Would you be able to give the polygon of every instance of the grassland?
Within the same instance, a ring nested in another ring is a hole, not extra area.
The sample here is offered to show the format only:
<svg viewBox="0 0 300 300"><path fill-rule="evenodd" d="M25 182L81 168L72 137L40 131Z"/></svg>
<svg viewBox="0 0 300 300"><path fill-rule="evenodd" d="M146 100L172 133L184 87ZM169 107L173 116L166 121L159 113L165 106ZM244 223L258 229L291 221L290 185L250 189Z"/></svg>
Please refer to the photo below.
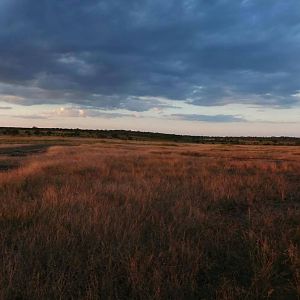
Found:
<svg viewBox="0 0 300 300"><path fill-rule="evenodd" d="M112 140L11 137L5 136L0 142L0 299L299 299L300 291L300 146L289 146L196 145L192 144L141 142Z"/></svg>

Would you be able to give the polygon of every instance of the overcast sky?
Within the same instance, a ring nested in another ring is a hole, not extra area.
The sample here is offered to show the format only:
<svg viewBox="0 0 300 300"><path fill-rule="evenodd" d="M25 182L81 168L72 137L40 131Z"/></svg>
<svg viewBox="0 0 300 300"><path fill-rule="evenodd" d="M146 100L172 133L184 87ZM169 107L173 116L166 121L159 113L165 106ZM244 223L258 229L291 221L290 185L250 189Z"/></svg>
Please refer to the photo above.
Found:
<svg viewBox="0 0 300 300"><path fill-rule="evenodd" d="M70 127L108 129L127 129L205 135L283 135L300 136L300 0L101 0L0 0L0 126L13 126Z"/></svg>

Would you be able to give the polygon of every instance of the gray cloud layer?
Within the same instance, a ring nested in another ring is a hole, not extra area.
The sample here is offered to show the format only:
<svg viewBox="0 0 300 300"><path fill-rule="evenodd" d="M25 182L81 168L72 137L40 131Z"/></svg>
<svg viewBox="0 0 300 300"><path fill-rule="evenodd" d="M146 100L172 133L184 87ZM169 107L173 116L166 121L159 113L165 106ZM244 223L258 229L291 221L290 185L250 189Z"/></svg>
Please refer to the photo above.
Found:
<svg viewBox="0 0 300 300"><path fill-rule="evenodd" d="M229 103L244 103L261 104L269 106L292 106L300 99L296 95L300 89L300 0L236 0L172 0L168 1L152 0L92 0L88 1L68 0L37 1L31 0L1 0L0 5L0 92L6 101L27 105L42 103L68 103L108 109L125 108L134 111L144 111L154 107L164 106L153 97L164 97L177 100L187 101L196 105L223 105ZM151 101L145 101L144 96L152 97Z"/></svg>
<svg viewBox="0 0 300 300"><path fill-rule="evenodd" d="M235 122L247 122L247 120L239 116L231 115L226 115L222 114L216 115L208 115L190 114L172 114L171 116L178 119L183 120L192 121L211 122L217 123L222 122L220 123Z"/></svg>

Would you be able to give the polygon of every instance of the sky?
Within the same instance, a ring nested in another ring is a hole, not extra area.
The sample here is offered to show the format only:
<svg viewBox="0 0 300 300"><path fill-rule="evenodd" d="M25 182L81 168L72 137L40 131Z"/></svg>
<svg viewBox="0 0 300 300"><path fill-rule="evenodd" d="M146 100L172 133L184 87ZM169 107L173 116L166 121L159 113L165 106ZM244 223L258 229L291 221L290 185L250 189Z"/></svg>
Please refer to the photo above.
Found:
<svg viewBox="0 0 300 300"><path fill-rule="evenodd" d="M300 136L300 0L294 0L85 0L0 0L0 126L83 128L96 129L123 129L197 135L268 136Z"/></svg>

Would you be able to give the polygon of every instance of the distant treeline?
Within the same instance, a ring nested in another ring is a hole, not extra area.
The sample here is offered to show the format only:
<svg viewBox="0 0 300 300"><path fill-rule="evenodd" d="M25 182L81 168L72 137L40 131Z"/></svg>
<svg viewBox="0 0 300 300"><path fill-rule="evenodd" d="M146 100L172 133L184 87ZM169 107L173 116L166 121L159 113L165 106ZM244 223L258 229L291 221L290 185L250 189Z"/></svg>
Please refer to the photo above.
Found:
<svg viewBox="0 0 300 300"><path fill-rule="evenodd" d="M147 132L120 130L94 130L72 129L50 128L40 128L34 127L30 128L0 127L0 135L15 136L48 136L71 137L96 138L130 140L143 141L156 141L179 142L190 143L213 144L246 144L269 145L300 145L300 138L292 137L232 137L194 136Z"/></svg>

